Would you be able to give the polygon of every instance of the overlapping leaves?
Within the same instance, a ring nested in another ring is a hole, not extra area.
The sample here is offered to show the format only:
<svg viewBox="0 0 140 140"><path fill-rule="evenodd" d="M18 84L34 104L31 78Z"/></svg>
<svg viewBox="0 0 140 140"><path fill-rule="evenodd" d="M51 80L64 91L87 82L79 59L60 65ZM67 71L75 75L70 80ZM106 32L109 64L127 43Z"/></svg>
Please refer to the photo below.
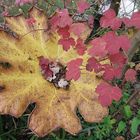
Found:
<svg viewBox="0 0 140 140"><path fill-rule="evenodd" d="M35 109L32 112L29 118L28 124L30 129L35 133L40 136L44 136L52 131L57 128L63 128L67 131L72 134L78 133L81 129L81 125L76 113L77 108L81 114L86 121L91 122L97 122L101 121L104 116L108 114L107 108L101 105L98 100L98 96L95 91L95 89L101 80L97 78L95 72L91 73L85 70L86 69L81 70L79 66L80 66L83 60L83 64L87 62L88 55L83 53L81 59L74 47L69 48L68 51L64 50L58 42L61 38L56 31L51 32L47 23L47 19L45 15L37 9L33 9L30 13L30 18L34 18L34 22L30 25L27 21L23 16L13 17L8 17L6 20L8 27L18 34L20 38L13 38L15 37L3 31L0 32L1 39L0 44L0 60L1 64L8 63L12 66L7 68L0 64L0 86L3 87L0 91L0 114L9 114L13 116L18 117L22 115L30 103L35 103L36 105ZM40 65L38 59L42 56L49 60L59 62L65 66L68 64L67 69L67 77L70 81L70 88L67 90L61 88L57 88L43 77ZM74 63L76 69L70 69ZM81 43L80 39L77 43L77 47ZM74 72L75 76L71 77L72 76L71 72ZM68 35L63 35L64 39ZM71 38L75 40L75 36ZM76 59L76 63L72 62ZM60 33L64 31L59 31ZM85 36L82 36L81 41L83 37Z"/></svg>
<svg viewBox="0 0 140 140"><path fill-rule="evenodd" d="M139 13L135 13L130 20L117 18L113 10L106 11L100 22L102 27L108 27L112 30L102 36L92 40L89 46L85 45L84 41L90 31L86 23L73 23L72 18L71 18L67 9L58 10L49 22L44 14L36 9L33 9L30 14L30 18L26 20L23 16L7 18L7 25L19 35L18 39L13 36L9 35L4 32L0 32L1 39L0 46L0 87L2 87L0 91L0 114L10 114L16 117L21 116L29 104L36 103L36 107L33 111L29 119L29 128L34 132L40 136L43 136L57 128L63 128L72 134L76 134L81 130L81 126L79 120L76 115L77 108L85 120L85 121L92 122L100 122L104 116L108 114L106 106L110 106L113 100L118 101L122 96L120 88L115 85L113 86L109 84L113 80L116 78L120 78L122 69L127 59L125 55L130 47L131 45L129 38L125 35L119 35L115 30L119 29L123 21L128 27L133 26L139 27L138 21ZM58 62L66 67L66 78L70 83L70 88L67 90L54 87L54 85L50 83L43 77L39 62L39 57L42 57L48 61ZM136 74L133 70L129 70L126 74L125 77L127 81L132 80L129 74L133 76L133 81ZM87 9L90 5L86 3L82 2L77 4L79 7L78 12L83 12L81 7L84 5L84 9ZM97 75L101 73L101 77L108 82L108 83L103 82ZM9 68L3 67L5 63L11 64ZM129 25L131 20L133 24Z"/></svg>

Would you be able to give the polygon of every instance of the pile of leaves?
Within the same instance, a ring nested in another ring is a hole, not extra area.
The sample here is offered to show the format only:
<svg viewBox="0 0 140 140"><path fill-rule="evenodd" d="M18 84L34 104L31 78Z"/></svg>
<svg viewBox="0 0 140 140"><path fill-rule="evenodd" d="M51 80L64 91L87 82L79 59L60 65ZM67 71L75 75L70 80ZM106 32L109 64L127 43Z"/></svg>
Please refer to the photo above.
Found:
<svg viewBox="0 0 140 140"><path fill-rule="evenodd" d="M135 68L137 63L131 61L135 58L130 58L131 54L130 53L135 46L134 40L136 42L139 35L140 21L140 12L134 12L131 18L121 18L117 17L115 11L112 9L105 11L99 21L99 26L96 30L96 34L91 34L95 24L95 14L88 14L88 10L91 10L93 6L91 2L84 1L79 1L74 3L71 1L65 1L62 5L60 0L60 7L50 1L40 1L40 2L25 0L17 0L14 5L21 8L18 13L13 16L8 9L1 14L6 17L0 27L1 30L0 35L1 37L0 52L0 114L9 114L16 117L20 117L25 111L28 105L34 103L31 114L28 121L29 128L36 134L42 137L58 128L62 128L74 135L81 131L81 135L86 129L81 130L81 125L79 120L76 115L77 108L79 112L77 116L87 122L103 122L92 127L89 131L93 130L97 139L101 139L109 137L117 119L119 121L118 126L115 126L116 129L113 137L117 137L117 133L125 135L126 122L131 118L131 131L133 135L136 135L138 131L139 121L139 110L135 110L135 106L131 109L128 103L129 97L131 100L131 95L128 93L130 89L134 89L130 92L139 92L139 89L135 87L139 84L137 79L139 70ZM46 11L44 5L54 6L53 12L49 13L45 16L44 11ZM110 114L114 116L114 120L108 115L108 108L111 104ZM136 31L135 35L129 35L130 30ZM124 111L125 117L119 115L122 110ZM120 112L115 113L120 106L122 106ZM130 138L132 134L128 134L128 138ZM127 89L128 85L133 87ZM137 108L139 108L139 103L137 102ZM89 135L89 139L92 139L93 137ZM34 8L30 3L34 3ZM38 8L42 8L41 12ZM120 120L124 118L124 122Z"/></svg>

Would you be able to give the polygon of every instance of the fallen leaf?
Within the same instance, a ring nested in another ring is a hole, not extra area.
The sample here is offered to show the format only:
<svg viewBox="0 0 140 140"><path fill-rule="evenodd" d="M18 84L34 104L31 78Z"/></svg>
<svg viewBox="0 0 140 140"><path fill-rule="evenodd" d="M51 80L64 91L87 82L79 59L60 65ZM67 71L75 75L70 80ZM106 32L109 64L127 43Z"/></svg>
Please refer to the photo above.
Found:
<svg viewBox="0 0 140 140"><path fill-rule="evenodd" d="M138 63L135 67L136 72L137 71L140 71L140 63Z"/></svg>
<svg viewBox="0 0 140 140"><path fill-rule="evenodd" d="M122 136L118 136L114 139L117 140L124 140L126 139Z"/></svg>
<svg viewBox="0 0 140 140"><path fill-rule="evenodd" d="M69 62L74 59L79 58L79 56L74 48L71 47L67 52L57 43L60 38L56 31L51 33L47 31L48 27L46 16L40 11L34 8L30 13L30 16L35 18L36 22L34 23L32 28L27 24L24 16L10 17L6 17L6 23L9 27L9 28L18 33L21 38L17 39L2 31L0 31L0 36L1 40L0 47L0 62L7 62L12 66L7 68L0 66L0 86L5 86L5 90L1 90L0 99L0 114L9 114L18 118L24 113L27 108L31 103L35 103L36 106L33 110L29 117L28 123L28 127L37 135L42 137L49 133L58 128L63 128L68 132L74 135L78 133L82 129L80 121L76 114L77 108L85 121L90 122L98 122L102 121L103 117L108 114L108 109L100 104L98 100L98 95L95 91L95 89L102 80L96 78L96 74L93 72L91 73L85 70L81 70L81 76L77 81L71 80L69 89L67 90L60 88L56 88L53 84L49 82L42 76L41 69L38 58L42 56L47 59L58 62L65 66ZM82 56L83 63L87 62L88 57L86 54Z"/></svg>

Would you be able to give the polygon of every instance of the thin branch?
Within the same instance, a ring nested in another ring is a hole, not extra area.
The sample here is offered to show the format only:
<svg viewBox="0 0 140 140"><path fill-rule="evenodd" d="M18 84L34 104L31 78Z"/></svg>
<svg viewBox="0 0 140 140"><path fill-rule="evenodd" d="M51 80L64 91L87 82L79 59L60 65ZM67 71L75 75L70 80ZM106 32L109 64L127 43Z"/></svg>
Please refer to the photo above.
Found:
<svg viewBox="0 0 140 140"><path fill-rule="evenodd" d="M116 13L117 16L119 11L120 5L121 0L112 0L110 8L114 9Z"/></svg>
<svg viewBox="0 0 140 140"><path fill-rule="evenodd" d="M20 39L33 32L40 31L45 31L45 32L49 30L47 29L39 28L41 29L35 29L28 32L20 37Z"/></svg>

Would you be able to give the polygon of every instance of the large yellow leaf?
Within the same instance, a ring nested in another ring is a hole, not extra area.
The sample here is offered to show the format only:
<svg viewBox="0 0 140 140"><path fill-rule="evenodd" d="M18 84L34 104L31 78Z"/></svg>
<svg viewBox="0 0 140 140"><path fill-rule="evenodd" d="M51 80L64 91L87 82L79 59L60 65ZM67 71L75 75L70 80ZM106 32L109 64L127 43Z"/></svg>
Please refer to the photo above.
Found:
<svg viewBox="0 0 140 140"><path fill-rule="evenodd" d="M3 63L7 62L11 64L11 67L7 68L0 66L0 86L6 88L1 90L0 91L0 114L9 114L16 117L20 117L25 111L29 104L35 103L36 105L29 118L28 124L30 129L39 136L44 136L52 131L57 128L61 128L65 129L68 133L74 134L78 133L81 129L81 125L79 119L76 114L77 108L85 120L85 121L90 122L100 122L103 118L108 112L107 108L101 106L98 100L98 94L95 93L95 88L101 81L96 77L95 73L90 73L84 70L81 71L81 76L79 80L75 81L71 81L70 87L68 90L55 88L55 86L44 79L40 71L40 65L39 67L38 57L43 56L49 59L61 62L64 66L69 61L76 58L79 58L75 50L71 49L67 52L63 51L62 47L58 45L58 35L55 33L51 33L46 30L41 30L48 28L47 20L44 14L37 9L33 9L30 14L35 18L36 22L33 27L29 27L24 17L23 16L13 17L8 17L6 20L8 26L14 31L20 35L19 39L14 38L2 31L0 33L0 62ZM89 56L85 54L82 58L86 61Z"/></svg>

